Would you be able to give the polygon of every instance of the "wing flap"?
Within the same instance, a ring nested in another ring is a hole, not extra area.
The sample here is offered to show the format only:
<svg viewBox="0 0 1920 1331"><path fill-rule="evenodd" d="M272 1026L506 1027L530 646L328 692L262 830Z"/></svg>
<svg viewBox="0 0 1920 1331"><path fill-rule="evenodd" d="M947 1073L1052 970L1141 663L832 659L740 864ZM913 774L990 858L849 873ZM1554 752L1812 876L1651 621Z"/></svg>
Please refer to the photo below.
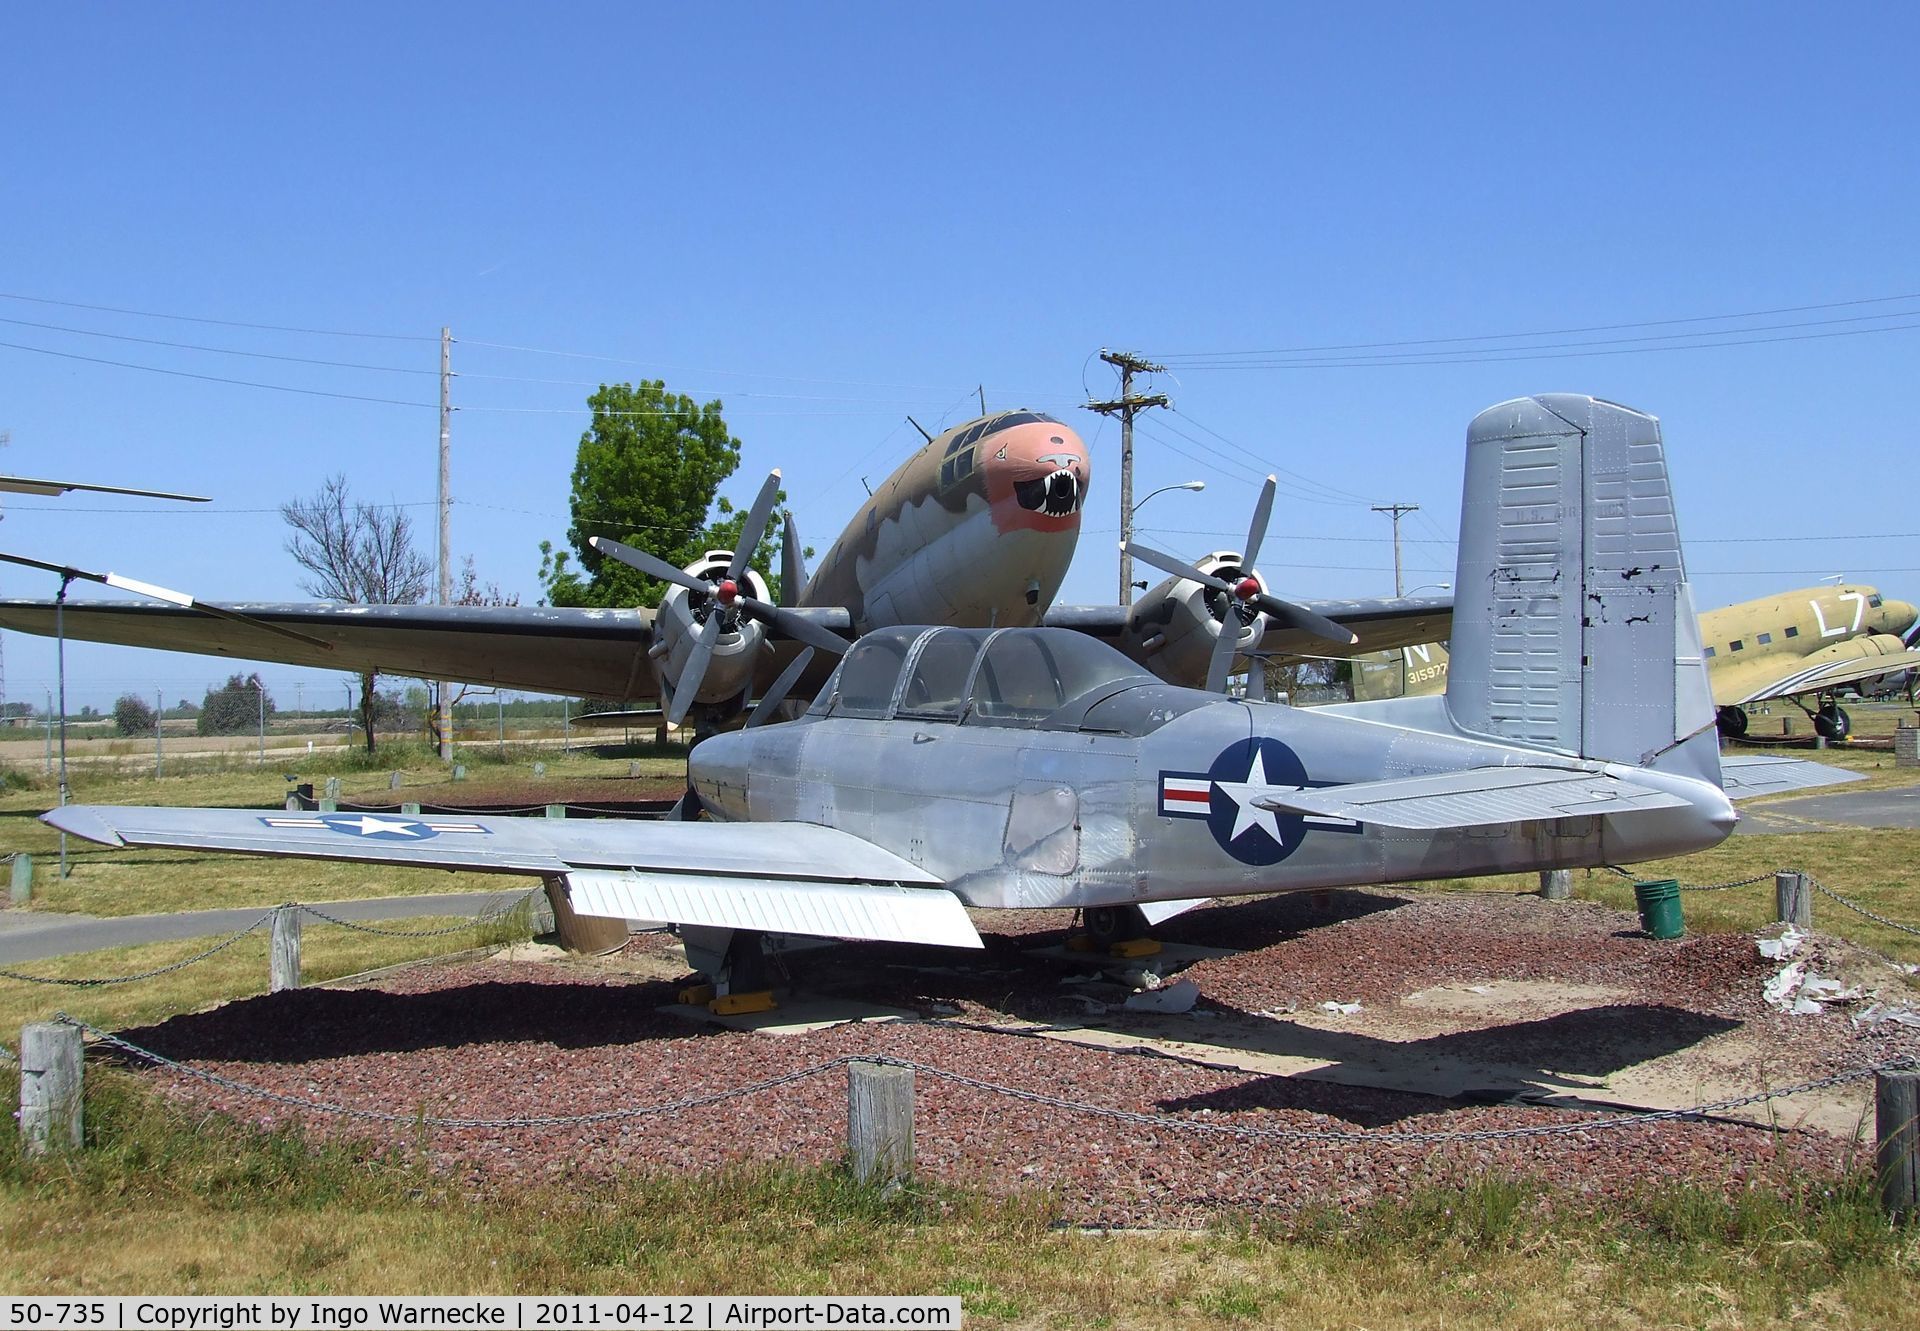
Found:
<svg viewBox="0 0 1920 1331"><path fill-rule="evenodd" d="M1343 819L1364 824L1423 831L1586 816L1606 816L1688 806L1683 798L1606 775L1556 769L1497 767L1426 776L1272 793L1254 801L1258 806L1284 812Z"/></svg>
<svg viewBox="0 0 1920 1331"><path fill-rule="evenodd" d="M979 948L983 945L959 898L944 889L876 883L831 883L760 878L724 878L630 870L573 870L566 875L570 901L577 912L594 916L669 920L677 923L815 936Z"/></svg>

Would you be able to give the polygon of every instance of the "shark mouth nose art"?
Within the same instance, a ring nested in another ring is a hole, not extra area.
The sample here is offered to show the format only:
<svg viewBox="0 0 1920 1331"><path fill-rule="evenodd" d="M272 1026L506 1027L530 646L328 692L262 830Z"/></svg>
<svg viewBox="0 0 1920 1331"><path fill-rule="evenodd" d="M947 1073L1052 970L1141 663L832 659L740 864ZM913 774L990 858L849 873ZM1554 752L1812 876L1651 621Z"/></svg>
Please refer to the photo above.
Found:
<svg viewBox="0 0 1920 1331"><path fill-rule="evenodd" d="M1018 503L1025 509L1043 512L1050 516L1065 517L1077 511L1081 500L1081 490L1077 477L1070 469L1060 468L1043 477L1015 483L1015 494Z"/></svg>

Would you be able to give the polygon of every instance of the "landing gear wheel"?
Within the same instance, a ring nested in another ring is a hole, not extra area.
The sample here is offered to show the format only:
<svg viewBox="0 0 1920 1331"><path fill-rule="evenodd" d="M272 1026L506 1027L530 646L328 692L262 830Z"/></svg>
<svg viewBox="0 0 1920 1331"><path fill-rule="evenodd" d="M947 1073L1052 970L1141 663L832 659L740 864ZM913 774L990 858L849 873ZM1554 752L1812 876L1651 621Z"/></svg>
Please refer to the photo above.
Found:
<svg viewBox="0 0 1920 1331"><path fill-rule="evenodd" d="M1851 722L1848 713L1836 704L1830 702L1823 705L1814 717L1814 727L1817 735L1830 741L1843 740L1851 733Z"/></svg>
<svg viewBox="0 0 1920 1331"><path fill-rule="evenodd" d="M1141 938L1147 933L1150 926L1137 906L1091 906L1084 911L1084 921L1087 934L1099 947L1104 948Z"/></svg>
<svg viewBox="0 0 1920 1331"><path fill-rule="evenodd" d="M1717 727L1721 735L1735 739L1743 737L1747 734L1749 726L1749 717L1743 707L1730 705L1719 709L1716 719Z"/></svg>

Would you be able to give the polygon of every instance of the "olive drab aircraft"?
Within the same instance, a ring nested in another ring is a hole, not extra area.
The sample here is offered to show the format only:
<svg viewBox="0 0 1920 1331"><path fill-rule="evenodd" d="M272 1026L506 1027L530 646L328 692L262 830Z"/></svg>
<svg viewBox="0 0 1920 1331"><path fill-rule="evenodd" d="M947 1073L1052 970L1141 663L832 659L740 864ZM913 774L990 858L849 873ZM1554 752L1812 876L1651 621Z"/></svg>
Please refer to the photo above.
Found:
<svg viewBox="0 0 1920 1331"><path fill-rule="evenodd" d="M1735 739L1748 733L1748 705L1777 698L1791 701L1810 717L1816 734L1828 739L1844 739L1851 732L1851 719L1838 700L1838 689L1920 669L1920 613L1912 603L1885 598L1872 586L1842 584L1807 588L1752 600L1701 614L1700 629L1721 733ZM1433 694L1444 689L1449 657L1444 646L1438 643L1361 656L1354 663L1354 694L1360 699Z"/></svg>
<svg viewBox="0 0 1920 1331"><path fill-rule="evenodd" d="M1656 419L1594 398L1558 395L1509 401L1482 412L1468 428L1451 670L1444 696L1300 709L1171 684L1098 637L1051 627L886 626L861 636L797 720L710 735L689 752L688 789L668 822L630 822L72 806L44 815L61 830L116 846L160 846L539 875L577 914L676 921L723 1012L768 1004L763 937L777 933L980 947L967 907L1080 909L1092 936L1121 943L1212 897L1648 860L1707 848L1727 837L1737 818L1729 796L1852 778L1791 757L1722 760Z"/></svg>
<svg viewBox="0 0 1920 1331"><path fill-rule="evenodd" d="M618 540L595 539L596 553L632 565L670 584L658 607L612 609L247 603L226 605L246 621L208 619L206 607L74 601L64 608L64 633L71 638L338 670L361 671L600 698L626 706L658 699L674 725L691 715L704 727L737 723L804 646L823 653L795 687L808 698L851 639L877 628L925 622L970 627L1064 626L1108 640L1162 680L1198 684L1238 654L1259 649L1373 650L1445 636L1450 602L1443 597L1292 603L1275 596L1254 564L1274 488L1269 479L1245 551L1216 551L1193 564L1158 556L1174 573L1131 607L1054 604L1076 548L1091 473L1086 447L1073 430L1049 416L1024 410L985 415L939 434L900 465L859 509L809 577L791 518L782 541L781 605L754 562L778 494L780 472L768 476L748 517L740 550L710 552L682 569ZM53 636L58 616L52 601L0 601L0 627ZM265 627L295 630L304 642Z"/></svg>

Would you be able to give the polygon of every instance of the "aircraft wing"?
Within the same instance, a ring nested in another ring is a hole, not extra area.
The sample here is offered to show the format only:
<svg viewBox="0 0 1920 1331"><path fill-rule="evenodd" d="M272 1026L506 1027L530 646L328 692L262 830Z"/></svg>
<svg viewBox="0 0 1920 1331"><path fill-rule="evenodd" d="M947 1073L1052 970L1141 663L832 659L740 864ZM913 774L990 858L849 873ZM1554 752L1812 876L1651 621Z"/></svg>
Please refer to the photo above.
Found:
<svg viewBox="0 0 1920 1331"><path fill-rule="evenodd" d="M69 601L64 610L64 630L67 638L354 672L364 671L544 692L633 700L653 697L656 685L645 656L652 641L651 610L524 607L359 606L336 603L238 603L221 606L261 622L294 629L332 644L331 650L292 640L251 625L165 604ZM52 601L0 601L0 627L52 637L56 630Z"/></svg>
<svg viewBox="0 0 1920 1331"><path fill-rule="evenodd" d="M1737 699L1742 705L1769 699L1790 697L1899 673L1920 667L1920 648L1908 648L1889 655L1881 655L1832 661L1799 669L1767 683Z"/></svg>
<svg viewBox="0 0 1920 1331"><path fill-rule="evenodd" d="M962 903L936 876L853 834L811 824L565 820L449 815L412 816L119 806L74 805L49 811L42 819L65 832L113 846L167 847L540 876L564 881L573 909L583 914L833 937L982 947Z"/></svg>
<svg viewBox="0 0 1920 1331"><path fill-rule="evenodd" d="M1274 810L1412 830L1441 830L1534 820L1630 813L1689 806L1685 798L1602 774L1556 769L1501 766L1471 769L1432 776L1375 781L1336 786L1275 791L1255 799L1255 805Z"/></svg>
<svg viewBox="0 0 1920 1331"><path fill-rule="evenodd" d="M1452 596L1303 601L1298 604L1353 631L1360 641L1348 647L1332 644L1306 633L1268 624L1261 640L1261 653L1273 652L1276 659L1285 662L1291 655L1309 659L1328 656L1351 656L1442 641L1451 637ZM1044 626L1072 628L1105 639L1117 638L1126 630L1129 608L1117 605L1055 605L1048 610L1041 621Z"/></svg>

